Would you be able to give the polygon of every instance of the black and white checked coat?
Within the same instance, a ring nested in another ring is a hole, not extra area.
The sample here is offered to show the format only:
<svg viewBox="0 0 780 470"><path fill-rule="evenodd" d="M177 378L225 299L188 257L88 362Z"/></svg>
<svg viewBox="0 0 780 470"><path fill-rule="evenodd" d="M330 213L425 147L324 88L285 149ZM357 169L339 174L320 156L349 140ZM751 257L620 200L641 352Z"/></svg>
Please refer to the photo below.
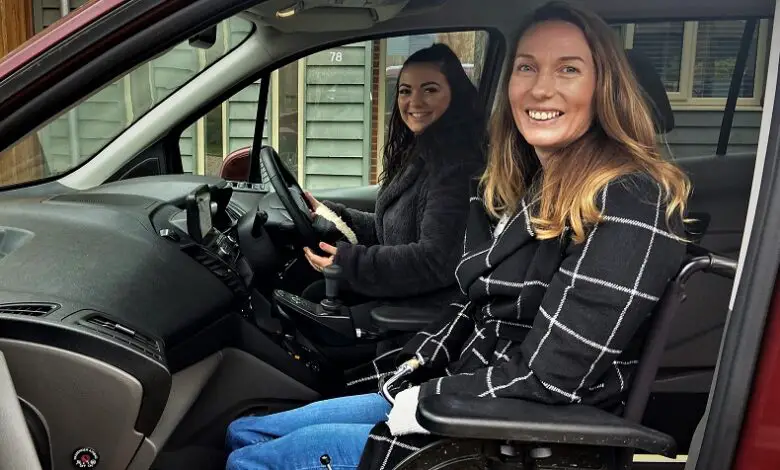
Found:
<svg viewBox="0 0 780 470"><path fill-rule="evenodd" d="M487 215L479 195L472 196L464 244L464 253L455 273L464 298L452 304L450 313L417 334L400 352L390 353L348 373L348 388L355 393L376 389L380 377L417 352L427 361L411 380L421 384L420 398L433 394L518 398L553 404L583 403L618 412L638 358L649 317L666 286L684 261L685 245L679 238L682 222L667 225L659 186L647 176L630 175L611 182L597 197L603 220L588 230L586 241L577 245L566 235L560 239L537 241L527 215L529 207L524 200L501 233L494 238L495 221ZM393 438L384 422L373 429L359 469L389 469L417 449L435 439L431 436L416 435Z"/></svg>

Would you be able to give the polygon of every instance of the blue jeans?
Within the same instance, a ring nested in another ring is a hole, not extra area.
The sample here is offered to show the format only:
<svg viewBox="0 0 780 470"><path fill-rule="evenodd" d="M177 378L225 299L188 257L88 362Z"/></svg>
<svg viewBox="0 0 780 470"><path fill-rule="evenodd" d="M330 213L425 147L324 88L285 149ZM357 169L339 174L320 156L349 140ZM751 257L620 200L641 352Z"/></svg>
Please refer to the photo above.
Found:
<svg viewBox="0 0 780 470"><path fill-rule="evenodd" d="M377 423L386 421L391 406L381 394L372 393L363 395L342 397L317 402L292 410L264 416L239 418L228 426L226 444L230 452L226 470L320 470L326 468L320 461L321 456L328 454L333 469L356 469L372 428Z"/></svg>

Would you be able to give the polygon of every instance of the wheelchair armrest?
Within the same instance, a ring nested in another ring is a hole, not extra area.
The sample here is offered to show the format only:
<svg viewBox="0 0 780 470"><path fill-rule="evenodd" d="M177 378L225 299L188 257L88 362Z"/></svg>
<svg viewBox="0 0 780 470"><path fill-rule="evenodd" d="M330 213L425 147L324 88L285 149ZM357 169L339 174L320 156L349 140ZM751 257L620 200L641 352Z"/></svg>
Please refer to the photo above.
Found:
<svg viewBox="0 0 780 470"><path fill-rule="evenodd" d="M676 456L676 443L672 437L597 408L584 405L548 405L522 400L499 398L477 398L448 395L436 395L423 398L418 405L417 418L419 424L434 434L452 437L485 439L532 443L632 448L672 458Z"/></svg>
<svg viewBox="0 0 780 470"><path fill-rule="evenodd" d="M441 314L440 310L392 306L379 306L371 309L371 318L374 325L385 331L417 332L424 328Z"/></svg>

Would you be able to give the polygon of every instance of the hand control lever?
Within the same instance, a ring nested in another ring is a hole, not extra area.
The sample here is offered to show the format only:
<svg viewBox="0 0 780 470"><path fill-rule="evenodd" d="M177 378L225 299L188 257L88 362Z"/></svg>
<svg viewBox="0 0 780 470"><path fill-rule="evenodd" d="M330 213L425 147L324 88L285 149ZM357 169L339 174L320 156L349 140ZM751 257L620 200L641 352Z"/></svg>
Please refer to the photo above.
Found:
<svg viewBox="0 0 780 470"><path fill-rule="evenodd" d="M325 280L325 297L320 303L321 306L324 312L331 314L340 314L342 305L341 301L338 299L339 285L342 273L342 270L340 266L336 264L331 264L322 270Z"/></svg>

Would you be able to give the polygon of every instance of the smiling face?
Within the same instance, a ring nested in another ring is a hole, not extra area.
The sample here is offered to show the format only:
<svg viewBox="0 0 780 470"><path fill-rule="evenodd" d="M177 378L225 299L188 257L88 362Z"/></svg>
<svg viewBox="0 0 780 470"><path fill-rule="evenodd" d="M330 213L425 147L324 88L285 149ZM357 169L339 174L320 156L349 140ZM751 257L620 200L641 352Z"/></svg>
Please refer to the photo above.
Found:
<svg viewBox="0 0 780 470"><path fill-rule="evenodd" d="M596 75L594 61L590 48L582 31L574 25L563 21L546 21L535 25L526 32L518 43L508 89L508 96L514 121L519 131L528 143L533 146L543 165L547 155L582 136L590 126L594 116L593 101L596 84Z"/></svg>
<svg viewBox="0 0 780 470"><path fill-rule="evenodd" d="M442 116L446 112L451 100L451 91L447 80L436 64L413 63L405 66L399 78L398 95L398 106L401 117L406 126L415 134L419 134Z"/></svg>

